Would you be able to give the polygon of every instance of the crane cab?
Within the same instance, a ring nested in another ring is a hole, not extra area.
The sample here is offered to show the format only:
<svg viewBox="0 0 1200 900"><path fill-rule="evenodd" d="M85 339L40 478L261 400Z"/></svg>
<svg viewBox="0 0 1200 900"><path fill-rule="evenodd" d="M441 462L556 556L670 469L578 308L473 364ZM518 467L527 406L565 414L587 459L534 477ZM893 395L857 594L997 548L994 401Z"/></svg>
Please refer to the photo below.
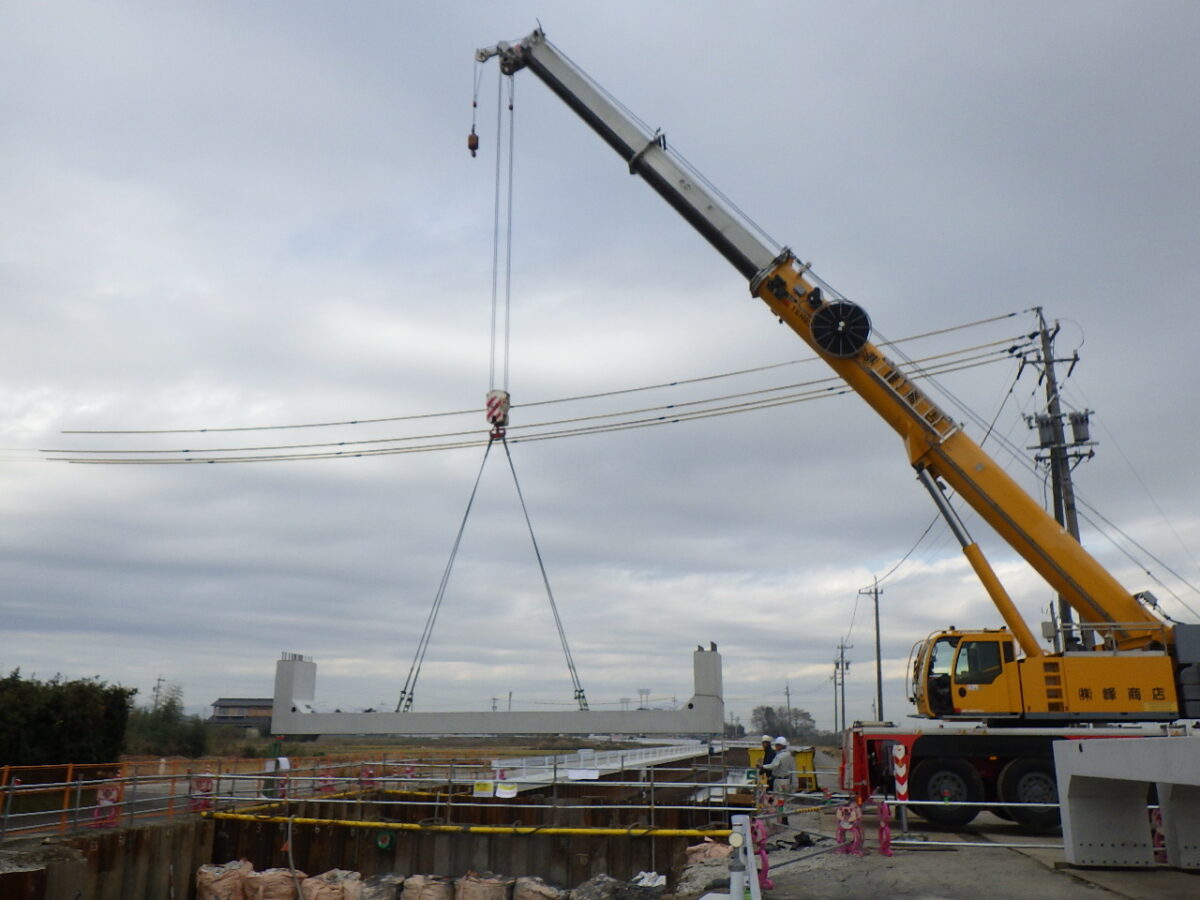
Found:
<svg viewBox="0 0 1200 900"><path fill-rule="evenodd" d="M935 633L914 648L912 698L920 716L931 718L998 718L1020 716L1022 707L1020 680L1015 641L1006 629L967 632L952 629Z"/></svg>
<svg viewBox="0 0 1200 900"><path fill-rule="evenodd" d="M911 698L920 717L937 719L1074 721L1171 720L1179 715L1173 660L1165 650L1122 650L1101 646L1087 650L1018 658L1015 637L1007 630L961 631L953 628L932 634L913 648Z"/></svg>

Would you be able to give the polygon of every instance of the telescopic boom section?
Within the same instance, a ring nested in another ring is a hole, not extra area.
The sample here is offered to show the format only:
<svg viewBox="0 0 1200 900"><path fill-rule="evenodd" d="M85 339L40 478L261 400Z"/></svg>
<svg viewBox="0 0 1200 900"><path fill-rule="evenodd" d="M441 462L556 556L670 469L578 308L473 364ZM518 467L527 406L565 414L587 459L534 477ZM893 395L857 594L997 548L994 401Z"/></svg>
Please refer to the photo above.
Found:
<svg viewBox="0 0 1200 900"><path fill-rule="evenodd" d="M848 300L828 299L805 276L807 270L788 249L775 252L746 223L706 190L667 153L664 137L648 133L609 100L584 73L558 52L538 29L522 40L476 51L479 62L498 56L502 72L510 75L523 68L531 70L609 144L627 162L630 173L640 175L749 281L750 290L822 357L902 437L911 464L945 482L1002 536L1079 614L1082 622L1124 626L1115 630L1121 647L1135 647L1170 639L1170 632L965 433L892 362L869 341L870 323L866 313Z"/></svg>
<svg viewBox="0 0 1200 900"><path fill-rule="evenodd" d="M502 72L510 75L525 67L533 72L589 125L627 162L631 174L638 174L690 223L747 279L751 279L771 264L777 254L693 180L666 152L665 138L660 135L649 135L611 102L588 77L547 42L539 29L517 43L503 43L476 52L476 59L482 62L493 56L498 56Z"/></svg>

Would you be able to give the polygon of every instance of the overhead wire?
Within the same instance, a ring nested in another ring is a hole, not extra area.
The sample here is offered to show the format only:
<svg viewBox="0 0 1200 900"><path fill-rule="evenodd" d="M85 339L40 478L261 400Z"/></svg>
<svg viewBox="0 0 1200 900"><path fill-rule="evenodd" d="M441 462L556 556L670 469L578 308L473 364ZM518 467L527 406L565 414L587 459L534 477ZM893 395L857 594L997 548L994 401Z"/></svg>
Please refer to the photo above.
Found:
<svg viewBox="0 0 1200 900"><path fill-rule="evenodd" d="M460 436L478 433L476 429L465 431L433 433L424 435L267 445L248 445L204 448L184 447L159 449L137 448L43 448L43 454L79 454L83 455L144 453L157 455L205 452L239 452L330 447L344 447ZM669 388L729 378L817 360L815 356L799 360L646 386L514 404L513 409L555 405ZM814 379L744 392L720 395L686 403L673 403L598 414L593 417L618 417L657 409L664 410L686 405L691 406L741 397L782 392L806 386L841 383L835 374ZM937 370L938 374L961 370L961 362L988 361L988 349L1011 343L1007 338L920 358L918 362L925 364L959 358L954 365L945 365ZM472 409L370 420L355 420L352 424L369 421L377 423L401 420L412 421L423 419L445 418L479 414L480 410ZM87 432L117 435L180 433L174 430ZM585 416L544 422L524 427L538 427L580 420ZM223 429L195 429L186 433L222 433ZM916 340L925 335L919 335L907 340Z"/></svg>
<svg viewBox="0 0 1200 900"><path fill-rule="evenodd" d="M181 434L221 433L357 426L465 415L478 415L478 408L442 412L295 423L241 426L206 426L182 428L92 429L63 429L62 434L95 435ZM819 360L815 355L782 362L653 384L545 400L523 402L520 407L544 405L648 391L762 372L794 365L813 363ZM879 343L881 348L990 324L1016 314L1008 313ZM999 346L1011 339L1005 339L978 346Z"/></svg>
<svg viewBox="0 0 1200 900"><path fill-rule="evenodd" d="M1101 513L1085 499L1077 489L1075 495L1077 505L1089 510L1092 515L1081 513L1081 517L1120 553L1141 569L1143 573L1192 615L1200 619L1200 613L1173 589L1147 567L1145 563L1118 540L1114 533L1169 574L1194 593L1200 593L1199 588ZM1021 467L1036 475L1040 472L1038 466L1005 435L998 438L998 442ZM907 554L879 579L880 584L894 574L920 545L939 519L935 517ZM978 423L982 422L944 386L938 385L939 389ZM995 434L994 427L1003 406L1002 403L985 430L980 445ZM1015 398L1015 387L1021 373L1019 368L1005 398ZM1039 480L1044 494L1048 491L1047 480L1049 476L1046 472ZM850 628L853 629L854 617L852 612ZM1043 505L1048 500L1043 495Z"/></svg>
<svg viewBox="0 0 1200 900"><path fill-rule="evenodd" d="M1081 512L1079 514L1092 528L1119 552L1140 568L1145 575L1170 594L1172 598L1199 619L1200 614L1175 591L1147 567L1144 561L1138 558L1115 537L1114 533L1172 576L1194 593L1200 594L1200 589L1187 578L1173 568L1101 513L1087 500L1085 494L1076 487L1074 494L1077 512L1081 506L1091 512L1091 516ZM1023 454L1014 455L1024 466L1035 474L1039 473L1038 467ZM1045 472L1040 480L1044 494L1048 494L1049 473ZM1119 444L1110 433L1122 456L1131 470L1132 466L1121 450ZM1058 393L1061 399L1066 380ZM1145 487L1135 469L1135 477ZM1043 502L1047 502L1044 495Z"/></svg>
<svg viewBox="0 0 1200 900"><path fill-rule="evenodd" d="M1085 501L1081 501L1077 495L1077 503L1086 507L1088 511L1130 544L1194 592L1200 593L1197 587L1133 538L1126 532ZM1126 557L1141 568L1144 574L1165 590L1194 616L1200 619L1200 614L1152 572L1126 548L1121 546L1112 536L1105 533L1087 513L1081 513L1082 517L1107 539Z"/></svg>
<svg viewBox="0 0 1200 900"><path fill-rule="evenodd" d="M476 429L460 432L299 445L279 445L258 447L191 450L83 450L63 449L43 451L51 461L87 464L177 464L263 462L348 458L401 454L482 446L485 440ZM815 387L772 398L752 400L693 410L689 407L764 393L778 393L779 388L748 392L723 398L675 403L662 406L554 420L527 426L510 426L510 431L592 422L632 415L641 417L612 423L529 433L511 439L514 443L628 430L633 427L645 427L762 410L845 394L851 390L834 377L799 383L798 387L826 383L828 387ZM322 447L349 448L313 453L267 453L225 457L207 456L201 454L254 450L315 449ZM947 363L935 370L940 375L997 363L1003 359L984 357L960 364ZM465 436L462 441L444 440L413 446L372 447L373 444L394 444ZM113 455L139 453L143 456ZM180 458L161 458L169 455Z"/></svg>
<svg viewBox="0 0 1200 900"><path fill-rule="evenodd" d="M1194 567L1200 567L1192 548L1185 542L1146 482L1141 473L1126 453L1122 444L1107 426L1104 420L1101 416L1098 424L1112 443L1125 466L1167 526L1177 543ZM1200 593L1200 589L1195 586L1186 578L1176 576L1193 591ZM1077 386L1072 386L1072 390L1078 390ZM1091 404L1085 403L1085 407Z"/></svg>
<svg viewBox="0 0 1200 900"><path fill-rule="evenodd" d="M902 567L941 520L940 515L935 514L921 534L906 553L883 575L878 578L875 584L882 584ZM982 447L994 431L995 425L1008 399L1013 397L1017 381L1020 376L1019 368L1003 396L1004 398L997 406L992 418L979 442Z"/></svg>
<svg viewBox="0 0 1200 900"><path fill-rule="evenodd" d="M49 453L124 454L144 452L155 454L206 452L244 452L254 450L308 449L336 446L340 447L469 435L478 433L478 428L464 431L447 432L413 436L392 436L380 438L287 444L194 448L132 449L112 448L100 450L79 449L75 450L55 449L42 451ZM611 418L669 409L721 402L733 399L770 394L823 384L840 385L840 380L836 374L806 381L688 401L533 423L518 427L533 428L596 419ZM961 354L993 346L985 344L923 358L922 363L959 357L951 363L944 363L937 372L960 371L974 366L967 363L998 361L993 354L983 353L967 356ZM513 409L530 407L562 401L543 401L526 404L513 404Z"/></svg>

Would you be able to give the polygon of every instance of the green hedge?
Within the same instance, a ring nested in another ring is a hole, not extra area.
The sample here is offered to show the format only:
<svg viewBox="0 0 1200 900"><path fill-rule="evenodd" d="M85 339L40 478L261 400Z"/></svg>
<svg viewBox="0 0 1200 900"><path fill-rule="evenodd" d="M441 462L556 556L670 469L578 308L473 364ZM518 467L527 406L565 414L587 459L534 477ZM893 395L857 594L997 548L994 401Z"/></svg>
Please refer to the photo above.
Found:
<svg viewBox="0 0 1200 900"><path fill-rule="evenodd" d="M47 681L21 678L18 669L0 681L0 765L48 765L64 763L94 763L115 761L121 755L131 700L136 690L106 684L97 678L65 681L59 675Z"/></svg>

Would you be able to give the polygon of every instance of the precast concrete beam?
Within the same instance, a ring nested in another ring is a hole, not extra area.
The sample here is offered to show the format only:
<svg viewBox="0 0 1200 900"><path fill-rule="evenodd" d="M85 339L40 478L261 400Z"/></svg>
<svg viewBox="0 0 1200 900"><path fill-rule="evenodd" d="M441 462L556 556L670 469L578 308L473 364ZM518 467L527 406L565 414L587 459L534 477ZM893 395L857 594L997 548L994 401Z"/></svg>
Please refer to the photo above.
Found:
<svg viewBox="0 0 1200 900"><path fill-rule="evenodd" d="M1079 866L1113 866L1150 867L1160 864L1155 858L1155 839L1147 804L1150 785L1156 786L1161 815L1163 844L1168 865L1184 869L1200 869L1200 734L1191 736L1072 740L1056 741L1054 747L1059 796L1062 810L1065 861Z"/></svg>
<svg viewBox="0 0 1200 900"><path fill-rule="evenodd" d="M581 734L604 733L658 735L714 735L723 733L725 717L720 653L715 648L694 650L694 696L679 710L565 711L515 711L324 713L315 711L316 663L296 654L287 654L277 662L272 723L273 734L386 734L409 735L432 734Z"/></svg>

